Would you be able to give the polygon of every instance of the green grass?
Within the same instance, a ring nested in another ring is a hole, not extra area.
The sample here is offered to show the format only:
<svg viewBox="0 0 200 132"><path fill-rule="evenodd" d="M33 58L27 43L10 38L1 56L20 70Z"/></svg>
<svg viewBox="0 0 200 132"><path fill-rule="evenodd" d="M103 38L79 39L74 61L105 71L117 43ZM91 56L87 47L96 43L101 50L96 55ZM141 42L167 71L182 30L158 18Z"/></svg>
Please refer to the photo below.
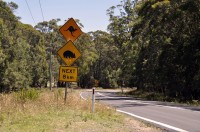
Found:
<svg viewBox="0 0 200 132"><path fill-rule="evenodd" d="M21 92L9 94L0 94L0 131L5 132L65 132L63 131L76 132L93 131L102 132L106 131L110 132L117 131L115 132L121 131L125 132L137 130L145 130L149 129L153 131L158 131L160 130L155 128L150 127L139 121L136 121L116 112L115 109L106 106L102 104L97 103L95 106L95 113L91 113L91 102L89 101L82 100L79 95L80 91L76 91L69 93L66 104L64 102L64 90L58 89L51 91L46 90L38 91L23 91L23 95ZM22 100L26 97L25 101Z"/></svg>

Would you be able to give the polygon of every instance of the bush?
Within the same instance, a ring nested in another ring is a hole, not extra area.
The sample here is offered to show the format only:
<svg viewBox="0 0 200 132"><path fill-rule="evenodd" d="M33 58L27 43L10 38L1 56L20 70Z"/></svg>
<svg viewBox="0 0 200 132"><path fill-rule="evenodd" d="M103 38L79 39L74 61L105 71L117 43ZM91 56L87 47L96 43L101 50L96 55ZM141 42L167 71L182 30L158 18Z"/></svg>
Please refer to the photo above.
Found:
<svg viewBox="0 0 200 132"><path fill-rule="evenodd" d="M30 88L32 89L23 89L20 91L16 93L16 99L19 101L25 102L31 100L31 101L36 100L39 96L40 92L38 90L34 89Z"/></svg>

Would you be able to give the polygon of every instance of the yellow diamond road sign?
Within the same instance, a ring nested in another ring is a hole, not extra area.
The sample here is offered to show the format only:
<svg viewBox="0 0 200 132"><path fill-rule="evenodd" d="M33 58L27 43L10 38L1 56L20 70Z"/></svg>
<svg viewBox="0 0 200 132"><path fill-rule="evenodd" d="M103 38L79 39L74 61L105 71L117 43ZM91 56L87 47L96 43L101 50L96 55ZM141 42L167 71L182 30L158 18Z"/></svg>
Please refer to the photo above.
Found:
<svg viewBox="0 0 200 132"><path fill-rule="evenodd" d="M78 68L76 67L70 67L64 66L60 66L59 73L59 81L70 82L77 82L77 80Z"/></svg>
<svg viewBox="0 0 200 132"><path fill-rule="evenodd" d="M67 66L71 66L81 55L77 48L75 46L72 41L69 41L68 43L58 50L58 54L65 63Z"/></svg>
<svg viewBox="0 0 200 132"><path fill-rule="evenodd" d="M76 23L74 19L72 18L70 18L59 30L62 35L63 35L67 42L70 40L73 42L74 41L82 34L82 32L78 25Z"/></svg>

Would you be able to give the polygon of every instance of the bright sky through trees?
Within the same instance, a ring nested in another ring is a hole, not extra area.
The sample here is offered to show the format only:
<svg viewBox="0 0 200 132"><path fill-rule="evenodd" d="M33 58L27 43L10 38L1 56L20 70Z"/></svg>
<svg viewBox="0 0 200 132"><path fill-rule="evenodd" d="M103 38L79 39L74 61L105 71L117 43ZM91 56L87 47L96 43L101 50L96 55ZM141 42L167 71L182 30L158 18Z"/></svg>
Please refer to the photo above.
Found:
<svg viewBox="0 0 200 132"><path fill-rule="evenodd" d="M71 17L75 19L79 19L80 21L84 26L83 31L86 32L98 30L101 30L106 31L107 26L109 22L108 21L109 17L106 14L106 10L112 6L116 6L116 5L120 4L120 0L55 0L26 0L5 0L3 1L9 2L13 1L14 2L20 7L15 11L15 15L21 17L21 21L24 23L28 24L35 25L28 8L26 2L27 1L27 2L29 6L36 24L43 21L43 19L40 7L40 2L44 16L44 21L48 21L55 18L60 18L61 20L60 25L63 25L65 20Z"/></svg>

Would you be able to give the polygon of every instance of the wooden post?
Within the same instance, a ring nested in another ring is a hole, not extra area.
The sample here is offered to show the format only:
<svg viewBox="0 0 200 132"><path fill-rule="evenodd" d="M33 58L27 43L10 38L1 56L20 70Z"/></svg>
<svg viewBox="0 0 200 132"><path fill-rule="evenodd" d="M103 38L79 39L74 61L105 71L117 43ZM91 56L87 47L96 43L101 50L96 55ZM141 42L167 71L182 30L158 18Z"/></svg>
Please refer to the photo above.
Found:
<svg viewBox="0 0 200 132"><path fill-rule="evenodd" d="M50 85L50 91L52 91L52 57L51 59L52 51L52 47L50 47L50 54L49 52L50 56L49 69L49 76L50 78L49 77Z"/></svg>

